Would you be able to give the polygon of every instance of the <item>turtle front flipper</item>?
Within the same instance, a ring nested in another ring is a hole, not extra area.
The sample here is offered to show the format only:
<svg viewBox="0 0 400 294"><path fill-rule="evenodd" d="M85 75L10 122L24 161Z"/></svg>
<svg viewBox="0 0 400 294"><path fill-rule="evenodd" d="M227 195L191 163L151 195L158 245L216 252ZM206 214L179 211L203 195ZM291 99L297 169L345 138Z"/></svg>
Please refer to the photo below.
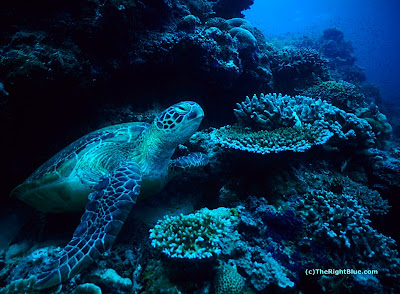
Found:
<svg viewBox="0 0 400 294"><path fill-rule="evenodd" d="M177 175L182 173L191 168L199 167L207 165L209 160L207 156L203 153L199 152L195 152L197 153L192 153L186 156L179 157L170 161L168 168L169 179L170 179Z"/></svg>
<svg viewBox="0 0 400 294"><path fill-rule="evenodd" d="M141 171L138 165L134 162L128 161L108 175L103 177L99 183L94 187L96 191L89 195L89 202L86 207L86 211L81 218L81 222L74 233L72 239L60 253L48 266L45 271L37 276L34 288L39 289L47 288L59 284L72 277L89 265L100 255L110 248L117 236L133 206L140 192L141 178Z"/></svg>

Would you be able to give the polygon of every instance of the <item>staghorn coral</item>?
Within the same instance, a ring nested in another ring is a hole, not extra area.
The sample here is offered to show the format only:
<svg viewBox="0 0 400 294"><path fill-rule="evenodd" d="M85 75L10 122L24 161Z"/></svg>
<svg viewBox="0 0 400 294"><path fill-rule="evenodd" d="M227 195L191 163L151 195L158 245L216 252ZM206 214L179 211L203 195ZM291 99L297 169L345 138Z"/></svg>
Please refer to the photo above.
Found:
<svg viewBox="0 0 400 294"><path fill-rule="evenodd" d="M237 103L237 109L234 109L234 113L240 125L249 127L256 130L265 129L269 130L281 127L289 127L297 125L301 125L301 123L314 123L315 120L323 119L325 113L331 111L332 105L320 99L318 100L303 96L292 96L273 93L269 94L262 94L258 98L255 94L251 99L247 96L244 102Z"/></svg>
<svg viewBox="0 0 400 294"><path fill-rule="evenodd" d="M238 219L233 213L231 209L222 207L212 210L204 208L195 213L187 215L171 216L165 216L163 220L159 220L153 229L150 230L150 237L152 246L159 249L168 256L172 258L197 259L209 258L214 255L219 255L222 251L224 237L231 241L228 235L233 233L234 226Z"/></svg>
<svg viewBox="0 0 400 294"><path fill-rule="evenodd" d="M218 267L215 278L214 284L215 294L241 294L244 286L244 280L242 276L237 272L236 266L232 266L227 264L223 264Z"/></svg>

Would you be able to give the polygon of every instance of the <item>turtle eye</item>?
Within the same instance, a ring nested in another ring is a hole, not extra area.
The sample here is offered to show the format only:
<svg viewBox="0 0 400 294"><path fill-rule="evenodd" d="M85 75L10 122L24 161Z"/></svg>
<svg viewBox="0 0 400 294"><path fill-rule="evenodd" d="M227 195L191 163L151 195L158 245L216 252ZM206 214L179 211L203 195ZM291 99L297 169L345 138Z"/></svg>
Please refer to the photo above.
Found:
<svg viewBox="0 0 400 294"><path fill-rule="evenodd" d="M184 114L188 112L189 110L189 108L182 105L180 105L175 108L177 109L175 109L178 114Z"/></svg>

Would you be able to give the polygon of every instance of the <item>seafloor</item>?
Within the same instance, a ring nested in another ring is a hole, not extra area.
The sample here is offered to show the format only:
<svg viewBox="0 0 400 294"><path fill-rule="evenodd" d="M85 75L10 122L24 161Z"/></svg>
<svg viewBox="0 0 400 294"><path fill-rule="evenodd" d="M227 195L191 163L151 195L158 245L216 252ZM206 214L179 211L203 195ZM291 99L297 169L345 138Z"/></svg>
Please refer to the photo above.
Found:
<svg viewBox="0 0 400 294"><path fill-rule="evenodd" d="M351 43L339 28L328 28L317 38L306 37L265 39L261 31L243 18L242 11L250 7L252 0L150 0L17 1L2 4L0 19L0 122L2 148L0 228L0 293L321 293L400 293L399 224L400 166L400 135L399 106L384 104L378 87L368 82L363 69L357 65ZM86 268L61 284L44 290L34 290L32 286L37 274L67 244L80 221L81 214L43 215L21 201L7 197L11 190L21 183L45 161L79 137L104 126L131 121L151 122L157 113L170 105L183 100L197 101L203 108L206 114L198 132L188 141L177 148L176 157L200 151L210 160L206 166L175 177L159 194L136 204L111 249Z"/></svg>

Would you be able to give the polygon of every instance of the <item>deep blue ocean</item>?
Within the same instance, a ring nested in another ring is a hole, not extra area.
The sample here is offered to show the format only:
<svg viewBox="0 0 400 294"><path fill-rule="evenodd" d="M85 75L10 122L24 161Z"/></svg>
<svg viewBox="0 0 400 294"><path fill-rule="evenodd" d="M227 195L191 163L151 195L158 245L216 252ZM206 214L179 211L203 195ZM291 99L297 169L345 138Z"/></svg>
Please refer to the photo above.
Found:
<svg viewBox="0 0 400 294"><path fill-rule="evenodd" d="M261 29L266 37L291 35L300 36L304 35L318 37L325 28L334 27L342 30L346 39L351 40L354 48L354 54L357 58L356 64L364 68L368 81L374 83L380 87L383 100L396 104L400 103L400 93L399 89L400 77L400 19L399 15L400 7L400 1L396 0L330 0L326 1L312 0L299 1L293 0L270 1L266 0L256 0L249 10L244 11L245 17L254 25Z"/></svg>

